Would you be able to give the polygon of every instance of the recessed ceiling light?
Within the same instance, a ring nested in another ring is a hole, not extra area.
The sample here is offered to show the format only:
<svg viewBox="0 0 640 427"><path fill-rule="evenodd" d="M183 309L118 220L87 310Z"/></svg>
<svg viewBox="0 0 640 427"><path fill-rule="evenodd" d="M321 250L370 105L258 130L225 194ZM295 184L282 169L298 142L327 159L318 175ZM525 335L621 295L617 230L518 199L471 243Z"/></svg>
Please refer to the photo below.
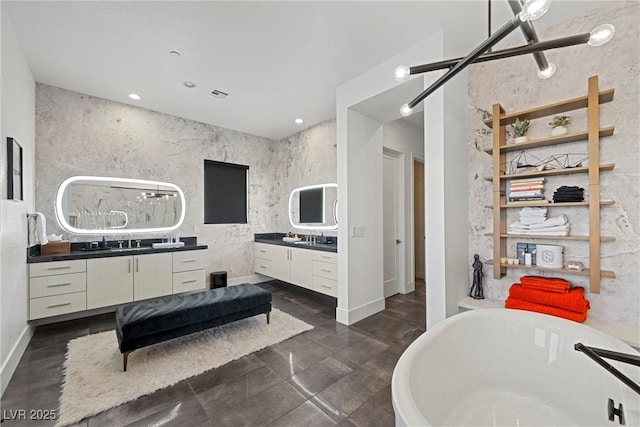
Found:
<svg viewBox="0 0 640 427"><path fill-rule="evenodd" d="M141 99L140 95L139 95L135 93L130 93L129 92L128 97L134 100L139 100Z"/></svg>
<svg viewBox="0 0 640 427"><path fill-rule="evenodd" d="M181 55L181 53L177 51L173 50L169 52L170 55L174 57L180 57Z"/></svg>
<svg viewBox="0 0 640 427"><path fill-rule="evenodd" d="M196 84L194 82L190 81L183 81L183 85L188 88L195 88L196 86Z"/></svg>
<svg viewBox="0 0 640 427"><path fill-rule="evenodd" d="M295 118L295 123L297 124L301 124L303 123L303 119L299 118L297 118L296 120Z"/></svg>

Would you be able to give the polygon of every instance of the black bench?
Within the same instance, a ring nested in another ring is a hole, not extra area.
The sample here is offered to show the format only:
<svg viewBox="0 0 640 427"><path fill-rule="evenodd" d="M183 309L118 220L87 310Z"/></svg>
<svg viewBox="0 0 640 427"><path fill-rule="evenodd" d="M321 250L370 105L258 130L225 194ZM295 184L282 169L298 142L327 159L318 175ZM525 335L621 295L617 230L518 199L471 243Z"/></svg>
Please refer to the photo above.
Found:
<svg viewBox="0 0 640 427"><path fill-rule="evenodd" d="M140 348L228 323L264 313L269 324L272 297L270 292L251 284L243 284L234 286L181 295L176 295L154 300L128 304L116 309L116 330L120 351L123 355L123 367L126 372L129 353Z"/></svg>

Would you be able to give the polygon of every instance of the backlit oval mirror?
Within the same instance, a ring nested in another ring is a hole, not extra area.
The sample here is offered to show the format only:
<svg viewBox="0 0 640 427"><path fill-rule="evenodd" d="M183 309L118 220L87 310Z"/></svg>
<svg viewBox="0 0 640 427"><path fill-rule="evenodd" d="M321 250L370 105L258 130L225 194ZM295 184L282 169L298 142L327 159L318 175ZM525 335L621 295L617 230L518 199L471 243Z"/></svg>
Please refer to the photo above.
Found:
<svg viewBox="0 0 640 427"><path fill-rule="evenodd" d="M184 193L177 185L171 183L124 178L87 176L75 176L65 180L60 186L57 193L55 211L58 222L63 228L71 233L108 235L113 234L170 232L177 229L183 224L186 208Z"/></svg>
<svg viewBox="0 0 640 427"><path fill-rule="evenodd" d="M337 219L337 184L333 183L329 183L296 188L290 193L289 202L289 214L290 224L295 228L309 230L334 230L338 228Z"/></svg>

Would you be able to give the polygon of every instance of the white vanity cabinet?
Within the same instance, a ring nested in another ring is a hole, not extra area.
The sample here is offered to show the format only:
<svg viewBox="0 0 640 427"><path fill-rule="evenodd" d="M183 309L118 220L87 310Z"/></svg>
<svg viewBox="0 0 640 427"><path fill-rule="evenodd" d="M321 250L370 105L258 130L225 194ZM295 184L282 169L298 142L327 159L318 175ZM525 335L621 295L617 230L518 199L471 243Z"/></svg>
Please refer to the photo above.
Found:
<svg viewBox="0 0 640 427"><path fill-rule="evenodd" d="M29 284L29 319L31 320L86 310L86 260L73 260L71 261L60 261L36 264L32 264L29 270L30 279Z"/></svg>
<svg viewBox="0 0 640 427"><path fill-rule="evenodd" d="M205 255L206 251L186 251L182 252L173 252L173 260L172 293L179 293L205 289L206 285L206 276L205 269L206 265Z"/></svg>
<svg viewBox="0 0 640 427"><path fill-rule="evenodd" d="M172 294L172 271L173 253L159 253L133 256L134 285L133 289L134 291L133 298L135 301Z"/></svg>
<svg viewBox="0 0 640 427"><path fill-rule="evenodd" d="M256 242L254 254L255 272L280 280L332 296L337 296L337 258L335 253L308 249L302 249Z"/></svg>
<svg viewBox="0 0 640 427"><path fill-rule="evenodd" d="M133 271L134 256L120 256L116 257L100 258L87 259L87 309L91 309L119 304L133 301L134 292L133 287L134 280Z"/></svg>

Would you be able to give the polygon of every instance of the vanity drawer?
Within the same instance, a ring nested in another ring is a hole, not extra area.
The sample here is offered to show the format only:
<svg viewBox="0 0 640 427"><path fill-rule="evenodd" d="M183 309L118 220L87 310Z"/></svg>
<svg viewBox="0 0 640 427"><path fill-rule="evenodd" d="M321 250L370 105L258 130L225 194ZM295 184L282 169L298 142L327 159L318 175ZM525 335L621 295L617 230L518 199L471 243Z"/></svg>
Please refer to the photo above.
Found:
<svg viewBox="0 0 640 427"><path fill-rule="evenodd" d="M330 263L337 264L337 253L321 251L313 251L313 260Z"/></svg>
<svg viewBox="0 0 640 427"><path fill-rule="evenodd" d="M206 251L202 250L195 250L191 251L182 251L173 253L173 273L179 272L203 269L205 268L205 255Z"/></svg>
<svg viewBox="0 0 640 427"><path fill-rule="evenodd" d="M173 292L174 294L178 293L199 290L206 288L205 276L205 272L204 268L199 270L187 271L173 274Z"/></svg>
<svg viewBox="0 0 640 427"><path fill-rule="evenodd" d="M48 296L66 294L86 291L86 275L85 271L80 273L35 277L30 279L30 298L39 298Z"/></svg>
<svg viewBox="0 0 640 427"><path fill-rule="evenodd" d="M281 246L259 243L255 243L254 254L256 259L261 258L259 259L273 260L277 259L278 255L284 250Z"/></svg>
<svg viewBox="0 0 640 427"><path fill-rule="evenodd" d="M86 310L86 292L77 292L68 294L43 297L30 299L30 320L59 315Z"/></svg>
<svg viewBox="0 0 640 427"><path fill-rule="evenodd" d="M313 260L313 276L319 276L324 278L333 280L337 280L337 265L332 263L322 262Z"/></svg>
<svg viewBox="0 0 640 427"><path fill-rule="evenodd" d="M277 266L275 262L269 259L255 258L254 263L254 272L272 277L278 276Z"/></svg>
<svg viewBox="0 0 640 427"><path fill-rule="evenodd" d="M81 260L59 261L37 263L29 264L29 269L30 277L48 276L53 275L77 273L86 271L86 260Z"/></svg>
<svg viewBox="0 0 640 427"><path fill-rule="evenodd" d="M337 297L337 280L328 279L323 277L315 276L314 274L312 281L312 288L314 291L322 293L333 297Z"/></svg>

